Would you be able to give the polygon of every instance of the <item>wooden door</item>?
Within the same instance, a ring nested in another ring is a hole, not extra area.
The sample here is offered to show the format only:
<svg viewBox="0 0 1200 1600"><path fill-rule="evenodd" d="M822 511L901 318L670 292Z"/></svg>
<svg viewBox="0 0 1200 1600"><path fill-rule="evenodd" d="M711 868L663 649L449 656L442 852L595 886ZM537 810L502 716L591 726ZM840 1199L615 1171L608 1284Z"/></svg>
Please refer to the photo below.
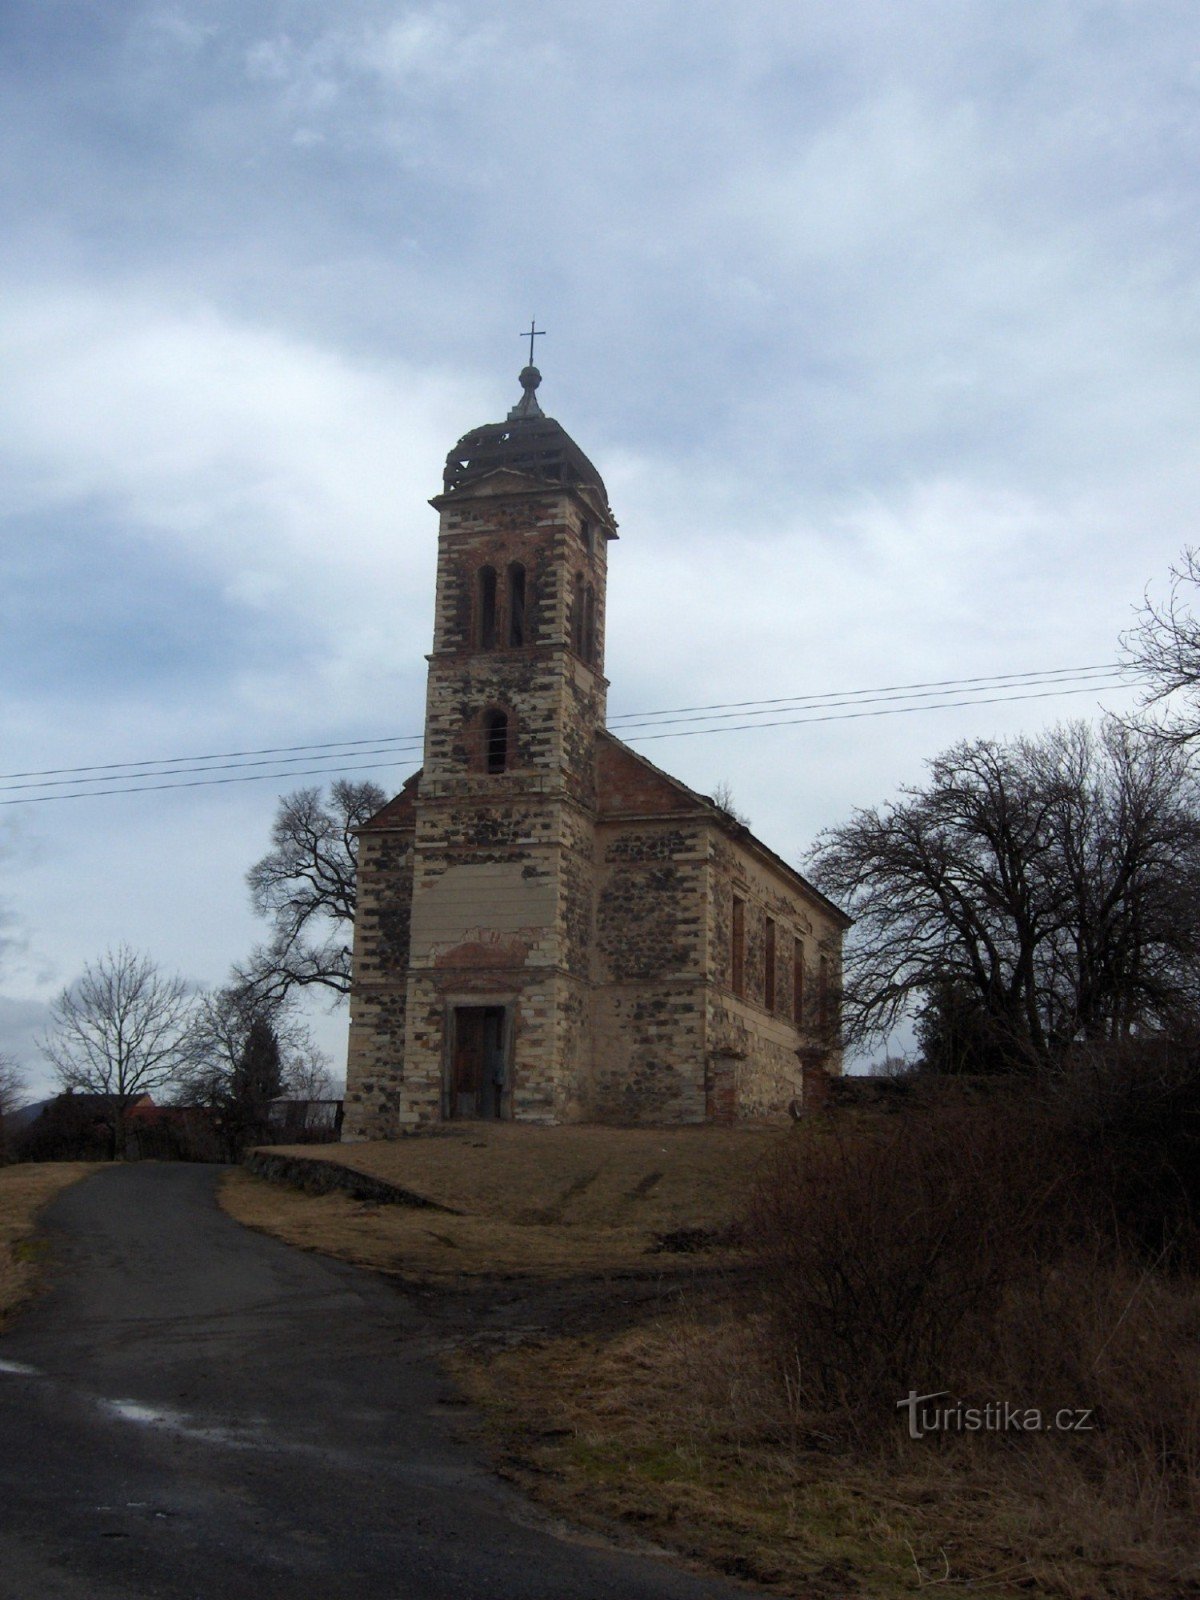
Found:
<svg viewBox="0 0 1200 1600"><path fill-rule="evenodd" d="M454 1012L454 1033L448 1113L453 1118L494 1118L502 1116L506 1086L505 1008L501 1006L457 1007Z"/></svg>

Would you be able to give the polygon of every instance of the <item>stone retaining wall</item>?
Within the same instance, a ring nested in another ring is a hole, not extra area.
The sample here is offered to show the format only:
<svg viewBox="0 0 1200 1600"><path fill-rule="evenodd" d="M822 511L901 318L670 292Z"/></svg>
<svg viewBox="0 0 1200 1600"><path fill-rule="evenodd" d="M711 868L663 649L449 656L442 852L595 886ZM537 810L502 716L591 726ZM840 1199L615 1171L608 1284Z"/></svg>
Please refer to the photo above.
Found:
<svg viewBox="0 0 1200 1600"><path fill-rule="evenodd" d="M251 1173L268 1181L298 1189L308 1194L345 1193L354 1198L382 1204L392 1204L459 1214L453 1209L377 1177L331 1161L282 1154L262 1149L253 1149L244 1157L244 1165Z"/></svg>

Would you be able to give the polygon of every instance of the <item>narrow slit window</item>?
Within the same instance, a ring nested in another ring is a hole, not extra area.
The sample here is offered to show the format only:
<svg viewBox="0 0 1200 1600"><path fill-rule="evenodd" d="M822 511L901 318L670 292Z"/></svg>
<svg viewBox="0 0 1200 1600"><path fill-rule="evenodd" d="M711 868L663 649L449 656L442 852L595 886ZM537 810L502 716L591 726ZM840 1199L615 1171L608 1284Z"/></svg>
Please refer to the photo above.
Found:
<svg viewBox="0 0 1200 1600"><path fill-rule="evenodd" d="M764 1003L767 1010L774 1013L776 1003L776 948L777 942L776 921L767 917L765 924L764 951Z"/></svg>
<svg viewBox="0 0 1200 1600"><path fill-rule="evenodd" d="M495 648L497 640L497 579L495 569L489 566L480 568L478 575L478 587L479 647L486 650Z"/></svg>
<svg viewBox="0 0 1200 1600"><path fill-rule="evenodd" d="M745 980L745 901L735 896L732 905L731 930L731 986L735 995L741 998L744 994Z"/></svg>
<svg viewBox="0 0 1200 1600"><path fill-rule="evenodd" d="M584 633L582 655L590 664L597 660L596 634L595 592L593 587L589 584L586 589L584 603Z"/></svg>
<svg viewBox="0 0 1200 1600"><path fill-rule="evenodd" d="M804 1019L805 981L804 944L798 936L793 942L793 1018L797 1027L802 1027Z"/></svg>
<svg viewBox="0 0 1200 1600"><path fill-rule="evenodd" d="M828 958L823 954L819 961L818 984L818 1019L821 1029L828 1029L832 1021Z"/></svg>
<svg viewBox="0 0 1200 1600"><path fill-rule="evenodd" d="M577 574L574 580L571 607L571 635L572 647L577 655L583 656L584 636L584 588L582 575Z"/></svg>
<svg viewBox="0 0 1200 1600"><path fill-rule="evenodd" d="M484 748L486 771L491 774L504 772L508 765L509 719L503 711L493 711L486 714L484 721Z"/></svg>
<svg viewBox="0 0 1200 1600"><path fill-rule="evenodd" d="M508 569L508 643L510 647L521 647L527 642L526 612L526 571L521 563L512 563Z"/></svg>

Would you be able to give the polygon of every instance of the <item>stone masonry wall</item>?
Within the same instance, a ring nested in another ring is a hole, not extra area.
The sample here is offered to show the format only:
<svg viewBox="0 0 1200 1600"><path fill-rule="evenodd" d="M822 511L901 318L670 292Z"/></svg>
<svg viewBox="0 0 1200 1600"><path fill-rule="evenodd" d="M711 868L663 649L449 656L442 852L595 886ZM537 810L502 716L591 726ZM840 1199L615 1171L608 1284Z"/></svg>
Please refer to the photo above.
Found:
<svg viewBox="0 0 1200 1600"><path fill-rule="evenodd" d="M804 1095L798 1049L829 1043L820 1012L822 957L827 977L826 990L832 1004L841 927L817 895L797 890L794 880L751 847L714 828L712 843L710 986L707 1023L710 1114L720 1118L778 1116ZM742 900L744 933L743 993L734 994L733 953L733 901ZM768 1008L766 919L776 923L774 1005ZM802 953L803 973L798 1017L794 964L797 939ZM840 1059L834 1051L829 1060L830 1070L840 1070Z"/></svg>
<svg viewBox="0 0 1200 1600"><path fill-rule="evenodd" d="M592 1115L601 1120L689 1122L704 1118L704 970L707 855L704 823L670 816L601 824L597 833L596 929Z"/></svg>
<svg viewBox="0 0 1200 1600"><path fill-rule="evenodd" d="M441 496L437 589L422 773L361 833L345 1136L382 1137L444 1116L450 1018L458 1006L504 1006L510 1051L508 1110L518 1119L678 1122L778 1114L801 1092L797 1049L827 1040L818 1000L836 992L840 923L818 896L707 802L604 733L605 561L612 516L590 489L542 485L502 468L469 490ZM742 993L733 993L732 912L735 897L743 902L744 953ZM494 629L484 627L482 569L495 572ZM524 571L524 629L517 635L509 626L521 603L509 575L517 562ZM774 996L765 981L767 918L775 925ZM796 1015L792 950L802 940L803 1004Z"/></svg>
<svg viewBox="0 0 1200 1600"><path fill-rule="evenodd" d="M352 1140L394 1137L403 1087L406 970L408 965L413 868L413 827L409 821L404 826L380 831L364 830L359 835L358 903L355 929L346 1094L343 1139Z"/></svg>
<svg viewBox="0 0 1200 1600"><path fill-rule="evenodd" d="M504 476L469 497L442 501L434 651L430 661L426 722L426 757L417 822L407 1003L403 1121L426 1121L442 1116L449 1018L456 1004L495 1004L509 1007L511 1110L516 1118L545 1121L581 1114L589 1079L592 809L595 793L594 731L603 718L605 685L599 669L599 648L586 660L575 648L575 578L582 573L593 590L598 636L602 638L605 540L584 534L589 509L574 492L551 488L521 492ZM506 760L500 771L487 771L483 718L494 709L509 718ZM508 629L508 569L516 561L525 572L525 636L514 644ZM479 571L485 566L497 573L496 636L485 640L481 624Z"/></svg>

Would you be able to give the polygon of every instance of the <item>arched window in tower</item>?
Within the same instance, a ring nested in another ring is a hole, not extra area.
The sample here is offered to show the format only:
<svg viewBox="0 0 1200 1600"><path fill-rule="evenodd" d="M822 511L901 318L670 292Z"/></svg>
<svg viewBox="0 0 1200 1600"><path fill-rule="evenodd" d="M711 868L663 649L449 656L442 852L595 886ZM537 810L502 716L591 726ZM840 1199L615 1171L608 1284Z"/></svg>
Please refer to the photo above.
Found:
<svg viewBox="0 0 1200 1600"><path fill-rule="evenodd" d="M584 587L582 574L575 574L573 585L571 603L571 645L576 654L583 656L584 638Z"/></svg>
<svg viewBox="0 0 1200 1600"><path fill-rule="evenodd" d="M527 643L526 610L526 571L521 563L513 562L508 569L508 646L518 647Z"/></svg>
<svg viewBox="0 0 1200 1600"><path fill-rule="evenodd" d="M581 653L586 661L594 664L597 659L597 650L595 592L593 586L588 584L585 592L583 614L583 647Z"/></svg>
<svg viewBox="0 0 1200 1600"><path fill-rule="evenodd" d="M492 710L485 715L483 725L484 760L486 771L490 774L503 773L508 767L509 720L507 714L502 711Z"/></svg>
<svg viewBox="0 0 1200 1600"><path fill-rule="evenodd" d="M497 577L495 569L490 566L485 566L479 569L477 580L478 592L477 602L478 628L478 644L480 649L494 649L497 642Z"/></svg>

